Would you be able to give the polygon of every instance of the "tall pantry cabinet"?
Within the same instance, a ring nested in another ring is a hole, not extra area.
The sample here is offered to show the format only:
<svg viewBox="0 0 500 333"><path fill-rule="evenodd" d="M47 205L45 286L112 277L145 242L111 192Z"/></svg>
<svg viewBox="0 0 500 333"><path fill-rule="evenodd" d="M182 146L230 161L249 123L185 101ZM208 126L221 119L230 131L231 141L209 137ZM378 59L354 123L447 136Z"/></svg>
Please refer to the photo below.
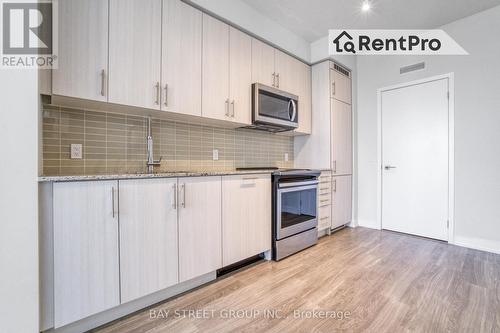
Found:
<svg viewBox="0 0 500 333"><path fill-rule="evenodd" d="M295 166L303 168L313 168L322 170L322 185L325 189L318 198L319 212L319 227L320 231L339 228L351 222L352 218L352 87L351 71L331 61L326 61L313 66L312 71L312 126L314 130L309 137L295 137ZM325 200L328 195L330 200Z"/></svg>

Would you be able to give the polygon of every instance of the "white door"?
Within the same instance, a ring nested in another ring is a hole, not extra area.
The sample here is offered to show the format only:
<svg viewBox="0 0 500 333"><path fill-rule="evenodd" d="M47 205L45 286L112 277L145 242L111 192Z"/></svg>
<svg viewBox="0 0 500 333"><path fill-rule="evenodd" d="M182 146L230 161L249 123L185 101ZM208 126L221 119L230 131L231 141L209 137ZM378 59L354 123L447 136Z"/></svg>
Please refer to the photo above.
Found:
<svg viewBox="0 0 500 333"><path fill-rule="evenodd" d="M179 178L179 206L178 217L179 239L179 282L183 282L202 275L208 273L212 272L222 267L221 216L221 177L192 177L192 178Z"/></svg>
<svg viewBox="0 0 500 333"><path fill-rule="evenodd" d="M120 304L119 271L117 181L89 181L87 182L63 182L54 184L53 193L54 245L54 324L57 328L97 313L107 310Z"/></svg>
<svg viewBox="0 0 500 333"><path fill-rule="evenodd" d="M59 52L58 69L52 70L52 88L53 94L107 102L108 51L108 0L66 0L58 2L59 32Z"/></svg>
<svg viewBox="0 0 500 333"><path fill-rule="evenodd" d="M162 179L151 179L123 180L119 182L120 250L121 302L124 303L166 288L178 282L178 266L177 215L176 194L177 178L164 178Z"/></svg>
<svg viewBox="0 0 500 333"><path fill-rule="evenodd" d="M201 116L201 112L202 48L202 12L179 0L163 0L162 48L162 110L190 115Z"/></svg>
<svg viewBox="0 0 500 333"><path fill-rule="evenodd" d="M340 101L333 99L331 103L331 116L332 126L331 142L332 170L335 175L345 175L352 174L352 109L350 105Z"/></svg>
<svg viewBox="0 0 500 333"><path fill-rule="evenodd" d="M160 85L161 63L161 11L162 5L161 0L149 0L145 1L131 0L110 0L109 29L109 102L126 105L156 109L160 109Z"/></svg>
<svg viewBox="0 0 500 333"><path fill-rule="evenodd" d="M347 224L352 221L352 176L348 175L346 176L342 176L332 177L332 221L331 228L333 229Z"/></svg>
<svg viewBox="0 0 500 333"><path fill-rule="evenodd" d="M447 241L448 198L448 78L386 91L381 93L382 116L382 228Z"/></svg>

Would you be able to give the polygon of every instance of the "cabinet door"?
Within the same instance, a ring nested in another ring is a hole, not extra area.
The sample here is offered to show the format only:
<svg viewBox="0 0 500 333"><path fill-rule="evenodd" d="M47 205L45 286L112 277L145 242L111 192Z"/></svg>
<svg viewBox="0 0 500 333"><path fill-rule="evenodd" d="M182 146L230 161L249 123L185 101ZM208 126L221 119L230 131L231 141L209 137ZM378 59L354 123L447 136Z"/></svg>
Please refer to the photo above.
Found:
<svg viewBox="0 0 500 333"><path fill-rule="evenodd" d="M203 35L202 90L202 116L207 118L225 120L230 120L229 103L229 26L226 24L210 16L203 14Z"/></svg>
<svg viewBox="0 0 500 333"><path fill-rule="evenodd" d="M271 182L270 175L249 175L245 176L229 176L223 177L222 184L222 191L223 251L223 265L226 266L266 251L271 248Z"/></svg>
<svg viewBox="0 0 500 333"><path fill-rule="evenodd" d="M179 210L178 214L179 236L179 283L202 275L214 271L222 266L221 239L221 177L194 177L192 178L183 178L179 179Z"/></svg>
<svg viewBox="0 0 500 333"><path fill-rule="evenodd" d="M311 134L312 126L312 115L311 86L311 68L309 65L301 63L298 69L300 74L300 78L297 82L299 86L298 89L298 93L299 101L298 105L299 115L298 123L299 127L295 131L301 134Z"/></svg>
<svg viewBox="0 0 500 333"><path fill-rule="evenodd" d="M272 47L252 37L252 83L260 83L269 86L275 86L275 49Z"/></svg>
<svg viewBox="0 0 500 333"><path fill-rule="evenodd" d="M229 55L229 70L230 114L234 121L243 124L251 125L251 86L252 82L251 49L251 37L248 35L230 26L229 42L230 46Z"/></svg>
<svg viewBox="0 0 500 333"><path fill-rule="evenodd" d="M340 73L335 70L330 70L331 76L331 97L339 100L348 104L351 104L351 79L343 74Z"/></svg>
<svg viewBox="0 0 500 333"><path fill-rule="evenodd" d="M166 288L178 282L177 211L175 199L177 179L161 179L127 180L119 182L120 232L120 265L121 287L121 302L124 303Z"/></svg>
<svg viewBox="0 0 500 333"><path fill-rule="evenodd" d="M332 229L350 223L352 219L352 176L339 176L333 177L332 184Z"/></svg>
<svg viewBox="0 0 500 333"><path fill-rule="evenodd" d="M352 174L352 116L351 105L333 99L331 105L332 133L331 137L332 141L331 145L332 149L332 167L333 173L339 175Z"/></svg>
<svg viewBox="0 0 500 333"><path fill-rule="evenodd" d="M202 59L202 13L196 9L179 0L163 0L162 49L162 106L162 110L190 115L201 116L201 98L202 94L201 87L202 69L201 65Z"/></svg>
<svg viewBox="0 0 500 333"><path fill-rule="evenodd" d="M297 95L299 94L300 90L301 83L299 82L302 78L302 67L303 63L298 60L279 50L275 50L275 58L276 80L276 87L281 90Z"/></svg>
<svg viewBox="0 0 500 333"><path fill-rule="evenodd" d="M110 0L109 76L109 102L126 105L155 109L160 109L161 33L161 0Z"/></svg>
<svg viewBox="0 0 500 333"><path fill-rule="evenodd" d="M111 308L120 304L119 273L118 225L117 202L117 181L90 181L88 182L73 182L55 183L53 191L54 245L54 319L56 328Z"/></svg>
<svg viewBox="0 0 500 333"><path fill-rule="evenodd" d="M59 34L59 40L58 69L52 70L52 94L99 101L107 101L108 49L108 0L66 0L58 2Z"/></svg>

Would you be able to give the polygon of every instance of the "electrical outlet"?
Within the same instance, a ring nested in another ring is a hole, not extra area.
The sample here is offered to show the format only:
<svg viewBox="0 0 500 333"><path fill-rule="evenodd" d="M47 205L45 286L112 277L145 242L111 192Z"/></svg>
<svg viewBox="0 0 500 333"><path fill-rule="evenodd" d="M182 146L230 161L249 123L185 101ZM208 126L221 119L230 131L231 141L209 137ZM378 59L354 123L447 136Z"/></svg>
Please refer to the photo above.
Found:
<svg viewBox="0 0 500 333"><path fill-rule="evenodd" d="M215 161L219 160L219 151L218 149L214 149L213 152L213 160Z"/></svg>
<svg viewBox="0 0 500 333"><path fill-rule="evenodd" d="M83 155L83 153L82 144L71 144L71 159L82 159Z"/></svg>
<svg viewBox="0 0 500 333"><path fill-rule="evenodd" d="M285 153L284 156L285 161L289 161L289 154L287 153Z"/></svg>

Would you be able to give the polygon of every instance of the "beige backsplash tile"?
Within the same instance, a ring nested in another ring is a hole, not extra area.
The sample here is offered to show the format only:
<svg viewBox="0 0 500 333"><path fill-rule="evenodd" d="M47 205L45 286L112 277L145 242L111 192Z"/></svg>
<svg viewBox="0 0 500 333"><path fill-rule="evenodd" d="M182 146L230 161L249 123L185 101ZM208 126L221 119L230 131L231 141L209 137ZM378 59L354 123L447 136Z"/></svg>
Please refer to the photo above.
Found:
<svg viewBox="0 0 500 333"><path fill-rule="evenodd" d="M147 117L63 108L46 105L43 112L43 175L78 175L146 172L147 149L146 145L147 125ZM237 167L259 167L264 166L293 167L293 138L264 132L242 129L226 129L208 126L188 124L153 118L152 123L155 160L162 156L162 164L156 170L165 171L232 170ZM70 144L83 144L83 159L70 159ZM212 161L213 149L218 149L219 160ZM289 154L289 162L284 161L285 152Z"/></svg>

